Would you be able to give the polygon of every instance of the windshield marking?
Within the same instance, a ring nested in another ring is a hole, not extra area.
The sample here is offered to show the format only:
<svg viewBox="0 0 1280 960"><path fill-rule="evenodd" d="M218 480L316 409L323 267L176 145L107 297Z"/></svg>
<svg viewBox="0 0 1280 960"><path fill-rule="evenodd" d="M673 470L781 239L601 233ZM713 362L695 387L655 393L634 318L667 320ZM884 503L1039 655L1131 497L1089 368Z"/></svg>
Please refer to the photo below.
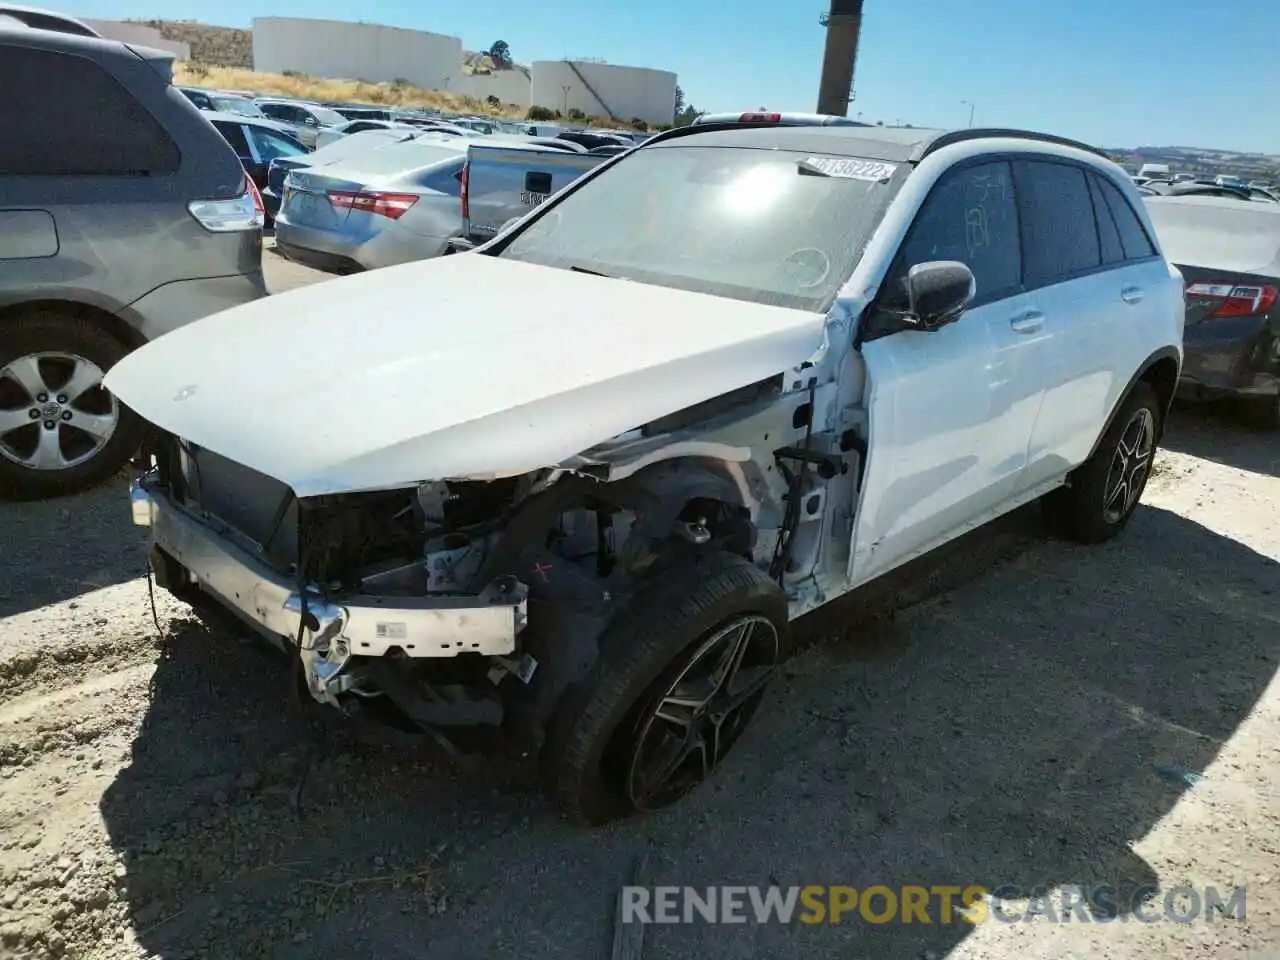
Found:
<svg viewBox="0 0 1280 960"><path fill-rule="evenodd" d="M883 162L850 158L810 156L800 162L801 169L808 169L832 177L872 182L883 182L889 179L897 169L897 165Z"/></svg>

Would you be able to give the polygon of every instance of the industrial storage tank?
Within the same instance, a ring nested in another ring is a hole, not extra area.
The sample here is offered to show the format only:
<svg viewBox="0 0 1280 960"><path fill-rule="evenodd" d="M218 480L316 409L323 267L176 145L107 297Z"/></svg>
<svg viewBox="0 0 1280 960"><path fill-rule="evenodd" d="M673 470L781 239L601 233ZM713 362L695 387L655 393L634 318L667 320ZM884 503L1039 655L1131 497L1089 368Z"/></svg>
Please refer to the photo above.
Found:
<svg viewBox="0 0 1280 960"><path fill-rule="evenodd" d="M445 89L461 75L462 45L460 38L419 31L373 24L302 18L265 17L252 20L252 38L254 70L273 74L294 71L323 78L393 82L399 78L424 89Z"/></svg>
<svg viewBox="0 0 1280 960"><path fill-rule="evenodd" d="M531 66L531 103L566 114L575 109L587 115L611 117L624 123L638 117L650 125L669 124L673 121L677 75L671 72L644 68L621 66L592 61L565 60L561 61L535 61Z"/></svg>

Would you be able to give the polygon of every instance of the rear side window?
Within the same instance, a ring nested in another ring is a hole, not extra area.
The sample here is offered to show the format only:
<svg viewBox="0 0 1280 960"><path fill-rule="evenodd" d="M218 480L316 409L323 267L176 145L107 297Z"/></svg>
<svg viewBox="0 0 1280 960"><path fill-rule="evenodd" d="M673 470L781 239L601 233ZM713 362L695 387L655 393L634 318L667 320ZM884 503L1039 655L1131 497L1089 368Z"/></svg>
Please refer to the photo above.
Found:
<svg viewBox="0 0 1280 960"><path fill-rule="evenodd" d="M1124 253L1126 260L1132 260L1155 256L1156 252L1138 216L1128 201L1116 186L1103 178L1098 177L1103 195L1119 232Z"/></svg>
<svg viewBox="0 0 1280 960"><path fill-rule="evenodd" d="M304 155L308 152L301 144L289 138L259 126L249 126L249 135L253 140L260 158L264 162L268 163L273 160L283 157L292 157Z"/></svg>
<svg viewBox="0 0 1280 960"><path fill-rule="evenodd" d="M1100 266L1102 262L1099 237L1084 169L1069 164L1021 160L1017 165L1019 214L1021 218L1025 275L1028 286L1049 284Z"/></svg>
<svg viewBox="0 0 1280 960"><path fill-rule="evenodd" d="M892 275L900 285L912 266L930 261L951 260L966 263L974 274L977 291L975 304L987 303L1017 289L1021 282L1018 218L1010 166L1005 161L964 167L947 173L930 192L900 252ZM889 295L896 296L897 290L890 288Z"/></svg>
<svg viewBox="0 0 1280 960"><path fill-rule="evenodd" d="M1103 264L1110 265L1123 262L1125 258L1118 229L1109 207L1102 193L1100 181L1096 175L1090 174L1088 177L1090 192L1096 220Z"/></svg>
<svg viewBox="0 0 1280 960"><path fill-rule="evenodd" d="M250 157L251 153L241 125L222 121L214 121L214 126L233 148L239 157L244 158Z"/></svg>
<svg viewBox="0 0 1280 960"><path fill-rule="evenodd" d="M82 57L41 50L2 46L0 50L0 86L5 98L5 127L0 136L0 174L36 176L129 176L170 174L179 170L181 152L158 121L103 66Z"/></svg>

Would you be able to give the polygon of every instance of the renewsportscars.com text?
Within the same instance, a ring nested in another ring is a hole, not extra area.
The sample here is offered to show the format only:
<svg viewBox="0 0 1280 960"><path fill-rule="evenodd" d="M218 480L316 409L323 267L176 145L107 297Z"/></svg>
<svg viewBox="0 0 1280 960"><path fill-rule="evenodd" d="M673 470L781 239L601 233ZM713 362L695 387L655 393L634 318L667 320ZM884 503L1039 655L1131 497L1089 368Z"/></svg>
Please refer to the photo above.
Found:
<svg viewBox="0 0 1280 960"><path fill-rule="evenodd" d="M853 922L937 924L1032 921L1098 923L1116 922L1183 923L1224 919L1245 920L1245 888L1230 888L1224 896L1216 888L1181 886L1163 890L1155 886L1136 887L1121 895L1115 886L1059 886L1050 893L1046 888L1023 889L1008 884L991 890L979 885L913 885L891 888L880 884L867 887L809 885L788 887L730 886L711 887L625 886L622 890L622 922L627 923L678 923L836 924Z"/></svg>

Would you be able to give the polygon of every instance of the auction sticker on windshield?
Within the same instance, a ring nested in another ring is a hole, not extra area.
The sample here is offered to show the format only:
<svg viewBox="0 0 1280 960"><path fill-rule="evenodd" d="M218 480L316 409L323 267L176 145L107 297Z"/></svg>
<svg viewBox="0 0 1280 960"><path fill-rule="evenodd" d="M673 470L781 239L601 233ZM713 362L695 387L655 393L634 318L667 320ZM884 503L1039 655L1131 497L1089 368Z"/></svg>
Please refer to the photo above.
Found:
<svg viewBox="0 0 1280 960"><path fill-rule="evenodd" d="M889 179L897 169L897 165L885 162L852 158L824 157L809 156L802 162L803 166L827 176L873 182L879 182Z"/></svg>

